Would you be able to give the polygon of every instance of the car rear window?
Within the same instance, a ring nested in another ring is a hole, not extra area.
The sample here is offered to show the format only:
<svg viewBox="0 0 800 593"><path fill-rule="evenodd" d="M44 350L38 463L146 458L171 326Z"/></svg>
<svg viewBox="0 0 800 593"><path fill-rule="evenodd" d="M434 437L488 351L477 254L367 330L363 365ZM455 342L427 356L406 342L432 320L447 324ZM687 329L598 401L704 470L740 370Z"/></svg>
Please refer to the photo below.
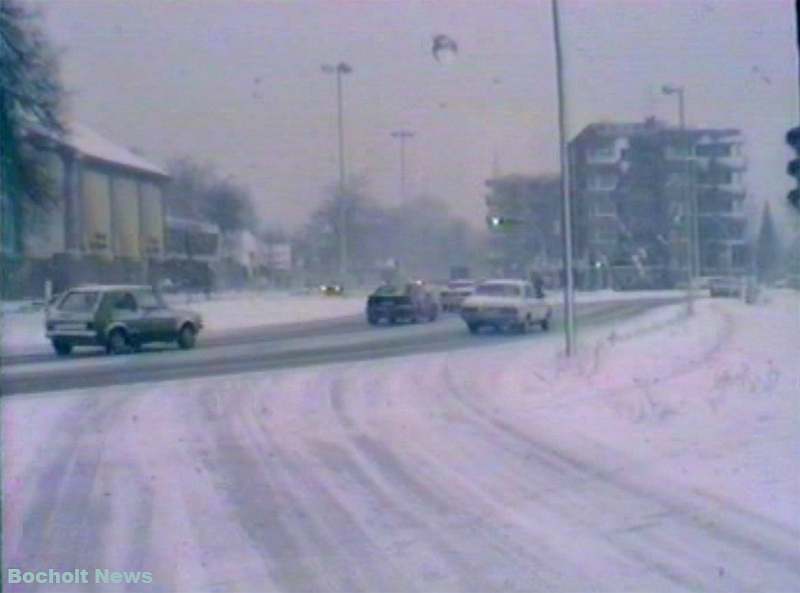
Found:
<svg viewBox="0 0 800 593"><path fill-rule="evenodd" d="M406 294L407 290L404 288L391 285L383 286L376 289L374 293L377 296L401 296Z"/></svg>
<svg viewBox="0 0 800 593"><path fill-rule="evenodd" d="M520 296L521 293L519 285L509 284L484 284L476 288L475 294L486 296L502 296L515 297Z"/></svg>
<svg viewBox="0 0 800 593"><path fill-rule="evenodd" d="M67 312L91 312L97 303L99 296L99 292L89 291L81 291L79 292L71 292L67 294L58 306L59 310Z"/></svg>

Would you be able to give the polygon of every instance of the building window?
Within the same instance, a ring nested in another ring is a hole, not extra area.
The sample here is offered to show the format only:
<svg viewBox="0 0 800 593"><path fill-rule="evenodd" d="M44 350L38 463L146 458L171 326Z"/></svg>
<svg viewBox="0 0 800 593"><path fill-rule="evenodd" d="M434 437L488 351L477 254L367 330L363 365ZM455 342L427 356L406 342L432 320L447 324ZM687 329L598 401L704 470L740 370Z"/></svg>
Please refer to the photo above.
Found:
<svg viewBox="0 0 800 593"><path fill-rule="evenodd" d="M617 183L617 178L614 174L599 173L590 176L588 180L588 187L590 190L603 191L607 191L616 189Z"/></svg>
<svg viewBox="0 0 800 593"><path fill-rule="evenodd" d="M665 155L667 159L684 159L691 155L691 149L684 143L673 145L667 146L665 150Z"/></svg>
<svg viewBox="0 0 800 593"><path fill-rule="evenodd" d="M738 182L738 176L735 172L728 170L710 170L712 171L703 172L698 175L698 182L703 184L714 185L728 185Z"/></svg>
<svg viewBox="0 0 800 593"><path fill-rule="evenodd" d="M606 196L600 196L595 200L593 201L594 207L594 214L599 215L614 215L616 212L616 210L614 202Z"/></svg>
<svg viewBox="0 0 800 593"><path fill-rule="evenodd" d="M727 157L732 155L732 144L704 144L696 146L695 153L698 157L710 157L714 158Z"/></svg>
<svg viewBox="0 0 800 593"><path fill-rule="evenodd" d="M609 143L594 147L587 152L587 158L589 162L606 162L613 161L616 157L615 147L613 143Z"/></svg>

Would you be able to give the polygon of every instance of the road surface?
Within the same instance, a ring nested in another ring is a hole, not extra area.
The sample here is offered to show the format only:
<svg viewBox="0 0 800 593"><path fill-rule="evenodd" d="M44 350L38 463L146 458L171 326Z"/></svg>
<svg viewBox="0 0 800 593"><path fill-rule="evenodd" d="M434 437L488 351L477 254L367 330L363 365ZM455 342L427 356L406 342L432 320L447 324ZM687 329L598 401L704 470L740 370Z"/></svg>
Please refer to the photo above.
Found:
<svg viewBox="0 0 800 593"><path fill-rule="evenodd" d="M719 500L640 479L644 469L611 457L602 463L569 449L496 409L486 394L477 393L461 379L458 365L443 364L437 376L416 372L413 364L392 363L389 372L369 373L348 365L318 369L252 385L240 374L207 382L180 381L26 396L35 379L8 381L18 395L4 400L7 410L18 404L46 406L49 399L61 406L50 433L24 438L40 445L18 483L5 483L4 565L31 570L93 568L150 572L153 583L72 588L39 586L39 590L200 591L698 591L797 590L800 585L799 533ZM399 355L403 352L502 343L502 338L468 336L455 319L406 328L337 331L335 336L300 335L284 351L258 342L226 346L210 344L194 353L171 352L121 358L137 370L129 376L112 360L117 378L104 369L107 357L17 364L8 368L40 367L62 386L135 382L148 372L160 379L222 373ZM634 313L634 303L583 310L583 322ZM3 439L13 446L24 426L15 426ZM154 361L177 360L173 376ZM234 362L240 350L255 353L245 362ZM77 375L64 371L70 363L81 369ZM396 373L403 373L402 389L395 388ZM537 334L519 339L558 340ZM33 590L33 586L13 586L10 590Z"/></svg>
<svg viewBox="0 0 800 593"><path fill-rule="evenodd" d="M1 358L0 392L4 396L19 394L230 374L340 362L347 362L496 344L498 340L485 336L470 336L462 321L455 316L444 316L437 322L419 325L371 327L360 316L232 332L205 338L201 333L196 350L187 352L176 351L174 347L152 349L135 355L109 357L98 350L89 350L82 354L61 358L52 353L23 354ZM577 310L579 322L590 323L632 315L676 300L665 298L640 301L615 301L580 305ZM559 332L560 308L556 310L553 332Z"/></svg>

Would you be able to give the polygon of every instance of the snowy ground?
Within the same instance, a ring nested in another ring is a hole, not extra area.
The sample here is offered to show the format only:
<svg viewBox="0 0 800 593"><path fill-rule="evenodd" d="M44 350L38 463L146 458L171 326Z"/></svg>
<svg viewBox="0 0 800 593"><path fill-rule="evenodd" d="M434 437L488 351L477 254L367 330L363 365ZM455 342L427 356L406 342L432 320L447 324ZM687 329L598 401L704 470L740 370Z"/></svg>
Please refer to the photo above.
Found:
<svg viewBox="0 0 800 593"><path fill-rule="evenodd" d="M795 293L772 293L754 307L724 299L701 301L696 316L687 320L680 306L666 307L627 322L585 330L578 360L564 360L558 334L471 350L374 362L115 389L77 391L3 399L4 566L43 567L105 566L154 572L154 585L132 590L482 590L757 590L800 590L800 311Z"/></svg>
<svg viewBox="0 0 800 593"><path fill-rule="evenodd" d="M215 295L210 301L201 296L171 296L167 299L172 306L196 311L202 314L205 324L204 333L216 333L260 326L333 318L361 313L364 308L364 296L360 294L337 297L326 297L319 295L292 294L277 292L230 292ZM9 305L0 320L0 352L8 354L49 351L50 345L44 335L43 324L44 312L17 304L16 308Z"/></svg>

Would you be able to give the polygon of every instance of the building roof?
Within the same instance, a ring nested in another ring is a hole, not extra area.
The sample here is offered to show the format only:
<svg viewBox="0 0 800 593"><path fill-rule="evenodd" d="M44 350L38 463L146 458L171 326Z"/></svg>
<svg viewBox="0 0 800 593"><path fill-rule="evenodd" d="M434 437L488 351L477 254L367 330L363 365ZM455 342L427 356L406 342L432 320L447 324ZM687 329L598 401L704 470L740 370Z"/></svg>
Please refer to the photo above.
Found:
<svg viewBox="0 0 800 593"><path fill-rule="evenodd" d="M69 289L69 291L78 292L98 292L121 291L125 290L130 291L146 289L152 289L152 287L147 285L119 284L109 284L105 285L101 284L86 284L84 285L79 285Z"/></svg>
<svg viewBox="0 0 800 593"><path fill-rule="evenodd" d="M38 125L30 125L29 129L34 135L46 138L62 146L72 149L82 157L160 177L168 177L169 175L165 169L136 154L131 150L112 142L85 125L75 122L68 122L65 126L65 132L57 132Z"/></svg>
<svg viewBox="0 0 800 593"><path fill-rule="evenodd" d="M648 134L664 136L668 138L680 138L688 135L692 138L707 138L711 141L717 141L726 137L736 137L741 136L741 130L733 128L717 128L688 126L683 129L654 118L648 118L641 122L600 122L589 124L578 133L569 143L573 143L591 136L598 138L615 138Z"/></svg>

